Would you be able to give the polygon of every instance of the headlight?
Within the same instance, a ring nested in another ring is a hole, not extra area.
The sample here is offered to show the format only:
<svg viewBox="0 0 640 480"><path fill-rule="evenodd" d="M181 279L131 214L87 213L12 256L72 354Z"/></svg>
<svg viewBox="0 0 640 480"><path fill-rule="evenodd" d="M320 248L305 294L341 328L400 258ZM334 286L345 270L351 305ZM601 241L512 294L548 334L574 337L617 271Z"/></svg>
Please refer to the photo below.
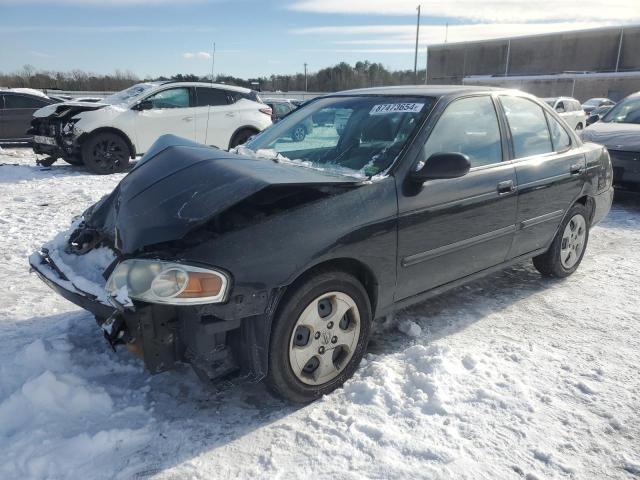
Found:
<svg viewBox="0 0 640 480"><path fill-rule="evenodd" d="M173 305L219 303L225 299L229 282L227 275L219 271L159 260L132 259L124 261L117 265L107 281L106 290L111 296L117 296L124 286L130 298L152 303L175 304Z"/></svg>

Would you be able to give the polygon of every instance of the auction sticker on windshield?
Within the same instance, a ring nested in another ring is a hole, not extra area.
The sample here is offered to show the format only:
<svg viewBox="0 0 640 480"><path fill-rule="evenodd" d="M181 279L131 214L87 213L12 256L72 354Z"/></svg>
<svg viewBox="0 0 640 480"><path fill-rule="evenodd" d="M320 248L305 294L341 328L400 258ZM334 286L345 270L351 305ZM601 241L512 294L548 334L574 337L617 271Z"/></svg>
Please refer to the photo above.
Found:
<svg viewBox="0 0 640 480"><path fill-rule="evenodd" d="M380 104L374 105L369 113L371 115L379 115L393 113L417 113L421 111L425 103L395 103L393 104Z"/></svg>

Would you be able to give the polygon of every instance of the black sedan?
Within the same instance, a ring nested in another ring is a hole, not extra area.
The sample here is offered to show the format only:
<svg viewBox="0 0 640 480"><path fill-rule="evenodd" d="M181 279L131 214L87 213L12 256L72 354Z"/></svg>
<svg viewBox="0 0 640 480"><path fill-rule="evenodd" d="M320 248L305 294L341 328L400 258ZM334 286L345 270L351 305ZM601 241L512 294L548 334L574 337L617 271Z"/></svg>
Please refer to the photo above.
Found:
<svg viewBox="0 0 640 480"><path fill-rule="evenodd" d="M612 159L614 174L614 181L618 184L636 187L640 186L640 91L623 99L597 122L591 125L583 131L582 139L601 144L607 147Z"/></svg>
<svg viewBox="0 0 640 480"><path fill-rule="evenodd" d="M294 402L308 402L337 388L354 373L366 349L374 319L515 263L531 261L544 276L567 277L577 269L586 251L590 228L606 216L612 201L611 166L606 149L596 144L583 144L551 108L528 94L478 87L405 87L356 90L323 97L297 110L237 149L242 155L217 150L171 136L161 137L110 195L88 209L65 236L59 236L30 257L31 267L59 294L94 313L112 347L122 343L141 354L153 374L172 368L176 362L188 362L205 379L237 377L265 381L275 392ZM316 114L339 109L348 117L340 134L333 128L317 128L303 140L295 143L288 133Z"/></svg>
<svg viewBox="0 0 640 480"><path fill-rule="evenodd" d="M18 90L0 90L0 142L22 142L31 140L32 137L26 133L30 127L30 123L32 119L33 112L45 106L59 102L59 100L50 98L45 96L32 94Z"/></svg>

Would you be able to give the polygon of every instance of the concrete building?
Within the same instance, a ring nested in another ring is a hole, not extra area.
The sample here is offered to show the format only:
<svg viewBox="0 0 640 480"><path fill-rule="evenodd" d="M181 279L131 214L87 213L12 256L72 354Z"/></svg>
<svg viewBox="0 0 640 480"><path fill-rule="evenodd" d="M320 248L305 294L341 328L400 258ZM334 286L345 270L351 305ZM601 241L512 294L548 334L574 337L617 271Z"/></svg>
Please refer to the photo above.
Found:
<svg viewBox="0 0 640 480"><path fill-rule="evenodd" d="M618 100L630 93L640 90L640 25L602 28L588 30L527 36L471 42L441 44L428 47L427 78L429 84L460 84L500 86L524 90L539 96L554 96L561 95L574 96L582 101L592 97L607 97Z"/></svg>

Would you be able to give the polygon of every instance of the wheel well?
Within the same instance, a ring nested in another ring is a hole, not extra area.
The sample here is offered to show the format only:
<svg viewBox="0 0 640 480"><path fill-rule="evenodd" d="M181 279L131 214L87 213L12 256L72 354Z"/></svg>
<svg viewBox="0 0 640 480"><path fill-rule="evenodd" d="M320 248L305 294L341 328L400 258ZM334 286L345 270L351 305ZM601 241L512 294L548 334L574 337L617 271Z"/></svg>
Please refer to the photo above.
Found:
<svg viewBox="0 0 640 480"><path fill-rule="evenodd" d="M587 210L589 217L589 218L590 223L592 219L595 212L595 200L587 195L585 195L577 199L575 203L582 204Z"/></svg>
<svg viewBox="0 0 640 480"><path fill-rule="evenodd" d="M322 271L333 270L338 270L352 275L358 279L365 289L370 301L373 317L375 318L378 296L378 283L376 278L371 269L361 262L351 258L339 258L326 261L315 265L299 275L289 286L288 290L293 286L300 283Z"/></svg>
<svg viewBox="0 0 640 480"><path fill-rule="evenodd" d="M232 145L235 138L235 137L243 131L251 131L257 134L257 133L261 132L258 129L252 126L246 125L248 126L243 126L238 128L232 135L229 142L229 147L227 148L231 148L231 144Z"/></svg>
<svg viewBox="0 0 640 480"><path fill-rule="evenodd" d="M120 130L112 127L102 127L94 130L88 133L83 134L78 140L78 144L81 145L85 142L90 138L98 134L103 133L112 133L121 136L126 142L130 150L130 158L135 159L136 155L136 151L135 147L128 136Z"/></svg>

